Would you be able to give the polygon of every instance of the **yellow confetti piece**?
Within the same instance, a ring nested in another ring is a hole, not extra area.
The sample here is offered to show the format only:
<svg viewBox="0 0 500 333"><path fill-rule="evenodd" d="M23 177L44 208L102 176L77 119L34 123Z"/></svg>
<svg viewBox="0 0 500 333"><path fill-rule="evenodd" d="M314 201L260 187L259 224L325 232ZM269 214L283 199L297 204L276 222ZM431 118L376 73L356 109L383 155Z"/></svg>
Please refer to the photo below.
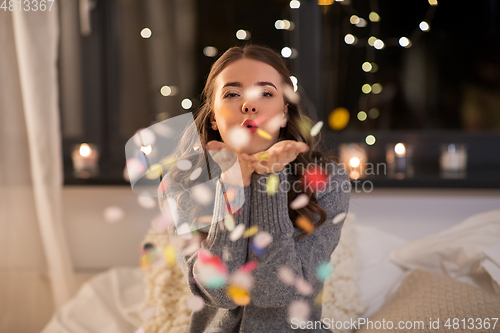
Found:
<svg viewBox="0 0 500 333"><path fill-rule="evenodd" d="M314 305L320 306L321 305L323 300L323 296L324 290L322 289L318 294L315 299L314 301Z"/></svg>
<svg viewBox="0 0 500 333"><path fill-rule="evenodd" d="M162 173L162 168L160 164L152 164L147 171L146 175L147 179L153 180L159 178Z"/></svg>
<svg viewBox="0 0 500 333"><path fill-rule="evenodd" d="M140 266L142 267L149 266L150 263L149 262L147 255L144 255L140 257Z"/></svg>
<svg viewBox="0 0 500 333"><path fill-rule="evenodd" d="M247 290L237 286L231 285L227 287L227 292L228 296L232 299L234 303L240 306L244 306L249 304L250 302L250 295L248 291Z"/></svg>
<svg viewBox="0 0 500 333"><path fill-rule="evenodd" d="M273 174L272 174L268 177L267 182L267 191L268 195L274 195L276 192L278 188L279 184L279 178L277 175Z"/></svg>
<svg viewBox="0 0 500 333"><path fill-rule="evenodd" d="M264 159L268 157L268 153L265 153L259 156L259 160L260 160Z"/></svg>
<svg viewBox="0 0 500 333"><path fill-rule="evenodd" d="M310 220L302 216L299 216L296 220L296 225L307 233L309 233L313 231L314 229L314 227Z"/></svg>
<svg viewBox="0 0 500 333"><path fill-rule="evenodd" d="M246 238L250 237L257 233L259 230L260 229L256 226L252 226L243 233L243 237Z"/></svg>
<svg viewBox="0 0 500 333"><path fill-rule="evenodd" d="M174 266L176 263L176 251L174 247L170 245L167 245L164 249L163 253L166 261L170 266Z"/></svg>
<svg viewBox="0 0 500 333"><path fill-rule="evenodd" d="M257 128L257 134L264 138L269 140L272 139L272 136L268 133L259 128Z"/></svg>
<svg viewBox="0 0 500 333"><path fill-rule="evenodd" d="M226 216L224 220L224 224L225 226L228 231L232 231L233 230L235 226L235 222L234 218L231 214L227 216Z"/></svg>

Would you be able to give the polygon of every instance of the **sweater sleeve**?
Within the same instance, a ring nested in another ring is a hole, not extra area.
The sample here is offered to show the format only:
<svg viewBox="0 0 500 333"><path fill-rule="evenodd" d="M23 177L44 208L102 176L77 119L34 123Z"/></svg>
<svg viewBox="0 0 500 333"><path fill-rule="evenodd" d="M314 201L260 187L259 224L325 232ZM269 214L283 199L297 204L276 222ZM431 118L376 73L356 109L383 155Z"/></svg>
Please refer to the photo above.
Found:
<svg viewBox="0 0 500 333"><path fill-rule="evenodd" d="M250 226L256 225L261 230L269 232L274 240L266 247L263 255L257 253L249 248L249 260L257 259L260 265L254 270L254 277L255 283L251 295L252 302L258 307L281 307L289 305L293 300L306 299L313 300L322 289L324 284L316 275L316 268L323 262L329 262L331 255L339 242L342 228L345 219L339 223L333 224L334 217L343 212L347 213L349 206L350 191L351 185L344 169L334 162L334 171L329 174L327 187L320 192L316 192L316 197L320 206L325 209L327 216L326 222L298 242L294 238L295 229L289 217L288 206L287 187L295 185L286 183L287 179L286 168L277 174L279 178L278 190L271 196L266 191L266 184L269 174L254 175L252 182L252 201ZM295 285L287 285L279 277L279 269L284 266L292 270L296 279L303 279L309 283L313 289L312 293L306 296L299 293Z"/></svg>
<svg viewBox="0 0 500 333"><path fill-rule="evenodd" d="M234 309L238 306L226 295L225 287L213 288L207 288L200 283L200 278L197 274L198 253L202 249L207 250L222 259L224 250L228 252L228 259L224 263L228 269L228 275L245 264L247 255L248 238L241 238L235 241L230 241L229 236L230 232L225 229L221 230L219 223L223 223L224 212L226 208L226 202L224 198L223 186L226 191L232 187L236 194L232 203L242 208L232 214L234 214L235 225L244 224L248 229L249 221L251 187L235 187L223 185L217 180L213 217L213 222L210 226L206 240L201 242L200 247L195 253L187 256L180 251L178 253L177 261L187 281L192 294L202 297L205 303L210 306L229 309ZM178 217L177 226L188 221L188 217L183 212L178 212ZM175 228L169 230L170 235L176 237L177 235Z"/></svg>

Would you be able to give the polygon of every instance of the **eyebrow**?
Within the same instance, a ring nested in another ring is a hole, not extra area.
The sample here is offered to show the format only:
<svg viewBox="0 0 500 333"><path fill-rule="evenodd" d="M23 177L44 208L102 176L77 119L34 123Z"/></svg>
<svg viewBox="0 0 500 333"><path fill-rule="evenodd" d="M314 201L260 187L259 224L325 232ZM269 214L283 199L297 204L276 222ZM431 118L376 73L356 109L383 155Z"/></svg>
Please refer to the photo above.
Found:
<svg viewBox="0 0 500 333"><path fill-rule="evenodd" d="M267 81L258 81L260 82L256 82L255 85L260 86L266 86L268 85L273 87L277 90L276 86L272 83ZM229 86L240 87L243 85L239 82L227 82L222 88L228 87Z"/></svg>

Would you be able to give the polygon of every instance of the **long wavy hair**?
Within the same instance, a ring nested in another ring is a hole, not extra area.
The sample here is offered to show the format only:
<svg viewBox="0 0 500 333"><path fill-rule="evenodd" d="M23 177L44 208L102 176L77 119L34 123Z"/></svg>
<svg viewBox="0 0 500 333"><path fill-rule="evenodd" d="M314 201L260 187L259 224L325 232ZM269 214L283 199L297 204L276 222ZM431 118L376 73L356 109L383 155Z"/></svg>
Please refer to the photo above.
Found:
<svg viewBox="0 0 500 333"><path fill-rule="evenodd" d="M191 170L197 167L206 168L208 164L208 158L204 153L206 143L212 140L222 141L219 131L212 129L210 119L213 110L216 78L226 67L237 60L245 58L260 61L273 67L280 75L282 79L282 84L288 85L293 91L293 84L290 78L290 73L283 58L274 50L266 46L254 44L247 44L243 46L236 46L229 49L221 56L217 60L212 66L201 96L202 103L195 115L194 128L188 128L180 143L177 155L192 162L193 166ZM311 136L309 130L312 124L310 118L303 114L302 106L291 101L285 95L284 99L288 106L288 117L286 126L280 129L278 141L287 140L292 140L304 142L309 146L309 150L298 155L296 159L288 165L288 182L301 182L301 177L304 173L306 167L314 165L327 169L326 165L338 159L320 152L318 146L321 139L321 134L315 137ZM171 190L178 193L176 197L179 210L187 215L192 217L210 214L210 212L202 212L202 207L194 202L185 189L193 186L193 182L189 178L189 172L178 169L174 167L168 173ZM288 204L300 194L305 193L309 196L309 202L305 207L295 210L289 209L289 216L294 225L297 217L302 216L312 222L315 229L326 222L327 216L326 212L317 202L314 192L301 191L294 186L290 186L288 193ZM212 177L221 170L208 170ZM307 234L303 233L299 235L299 239L304 238ZM196 182L203 182L209 180L201 178ZM301 190L305 186L299 186ZM198 147L200 142L202 147ZM319 221L315 221L319 216Z"/></svg>

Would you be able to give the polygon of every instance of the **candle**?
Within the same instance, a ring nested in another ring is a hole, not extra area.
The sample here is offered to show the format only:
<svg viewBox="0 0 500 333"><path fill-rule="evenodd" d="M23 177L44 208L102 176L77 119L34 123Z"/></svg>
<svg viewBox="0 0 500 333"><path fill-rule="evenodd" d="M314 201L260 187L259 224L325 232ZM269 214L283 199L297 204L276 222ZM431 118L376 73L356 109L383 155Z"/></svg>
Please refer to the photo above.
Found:
<svg viewBox="0 0 500 333"><path fill-rule="evenodd" d="M361 144L353 143L348 144L340 144L340 162L342 167L347 171L350 178L355 179L362 178L364 175L364 170L366 166L367 160L367 152L365 147Z"/></svg>
<svg viewBox="0 0 500 333"><path fill-rule="evenodd" d="M97 176L99 172L98 160L99 158L99 152L96 146L92 144L83 143L74 147L72 153L72 158L74 170L74 176L78 178L88 178Z"/></svg>
<svg viewBox="0 0 500 333"><path fill-rule="evenodd" d="M451 176L461 177L465 176L467 164L467 150L465 144L455 144L452 143L448 144L442 144L441 147L440 164L441 172L443 177L453 177Z"/></svg>
<svg viewBox="0 0 500 333"><path fill-rule="evenodd" d="M386 160L388 165L389 177L395 177L399 179L409 176L413 176L413 169L411 161L412 154L412 150L410 146L403 143L397 143L396 145L392 144L388 144L386 147Z"/></svg>

